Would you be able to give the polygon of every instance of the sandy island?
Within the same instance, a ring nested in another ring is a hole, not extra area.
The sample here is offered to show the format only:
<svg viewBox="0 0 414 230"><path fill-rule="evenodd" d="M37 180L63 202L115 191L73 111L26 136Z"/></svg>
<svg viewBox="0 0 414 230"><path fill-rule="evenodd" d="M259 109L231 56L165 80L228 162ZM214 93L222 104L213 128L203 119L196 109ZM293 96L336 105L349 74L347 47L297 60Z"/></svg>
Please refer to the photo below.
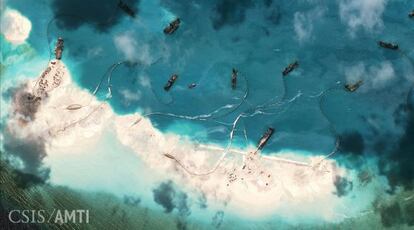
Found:
<svg viewBox="0 0 414 230"><path fill-rule="evenodd" d="M150 168L165 172L167 179L171 179L185 190L204 195L209 203L227 206L245 216L268 216L276 211L292 209L300 213L315 213L314 207L318 207L318 215L325 219L330 219L335 212L335 203L338 199L335 193L334 181L336 177L346 175L346 170L337 167L334 160L323 160L324 156L307 156L291 153L280 154L276 157L253 154L255 146L245 149L226 148L221 146L195 143L179 135L162 133L152 125L150 119L137 113L124 116L116 115L107 103L96 99L93 95L73 84L69 72L62 61L53 60L39 78L27 85L25 90L41 100L34 119L22 121L18 106L14 104L14 116L9 123L9 130L15 135L23 138L28 135L42 136L47 144L47 153L52 155L53 149L67 149L69 155L72 148L80 148L96 144L104 129L108 127L114 129L121 143L132 149Z"/></svg>

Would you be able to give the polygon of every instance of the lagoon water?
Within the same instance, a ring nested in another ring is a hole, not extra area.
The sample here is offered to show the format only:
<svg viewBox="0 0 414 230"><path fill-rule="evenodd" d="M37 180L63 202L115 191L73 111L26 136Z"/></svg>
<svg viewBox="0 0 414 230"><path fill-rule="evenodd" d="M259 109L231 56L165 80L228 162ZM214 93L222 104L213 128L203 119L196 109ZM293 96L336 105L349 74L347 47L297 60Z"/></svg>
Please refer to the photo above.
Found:
<svg viewBox="0 0 414 230"><path fill-rule="evenodd" d="M117 114L128 114L138 112L147 115L159 130L188 136L198 142L226 145L235 120L242 115L235 127L235 144L241 147L256 143L268 126L276 129L275 135L265 148L264 153L290 150L308 154L326 155L338 149L333 157L351 169L367 168L371 162L380 162L375 166L391 185L407 190L413 185L412 164L404 163L412 158L412 125L414 113L410 111L410 93L414 79L414 20L406 16L414 7L414 2L407 0L357 0L243 1L149 1L127 1L137 12L137 18L129 17L116 7L117 1L40 1L18 1L6 0L6 6L17 10L32 22L32 31L26 43L33 53L22 60L8 64L2 74L2 81L16 81L15 76L36 77L53 53L54 43L59 36L65 39L63 59L80 87L87 89L103 100L107 100ZM165 35L162 29L177 17L181 18L181 27L172 35ZM398 43L401 49L396 51L380 48L377 44L378 39ZM344 84L362 79L364 83L355 93L344 91ZM10 56L18 49L3 40L2 58ZM282 76L282 70L296 59L300 66L287 76ZM162 88L173 73L178 74L178 79L169 92ZM231 89L231 68L239 70L237 89ZM196 83L196 88L188 89L190 83ZM83 188L69 181L63 183ZM117 189L105 189L113 192Z"/></svg>

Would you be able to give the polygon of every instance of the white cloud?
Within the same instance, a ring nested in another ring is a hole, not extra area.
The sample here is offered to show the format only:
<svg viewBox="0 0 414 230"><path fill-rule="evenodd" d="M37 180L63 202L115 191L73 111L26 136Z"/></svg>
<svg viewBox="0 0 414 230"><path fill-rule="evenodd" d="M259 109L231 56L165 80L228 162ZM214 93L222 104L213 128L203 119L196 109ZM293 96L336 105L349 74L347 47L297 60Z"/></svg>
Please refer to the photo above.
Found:
<svg viewBox="0 0 414 230"><path fill-rule="evenodd" d="M369 70L372 75L372 86L375 88L380 88L384 87L387 83L395 77L395 73L392 64L389 62L382 62L380 66L376 67L375 66L370 68Z"/></svg>
<svg viewBox="0 0 414 230"><path fill-rule="evenodd" d="M103 50L103 48L101 47L93 47L87 50L87 55L89 58L93 58L101 54L102 54Z"/></svg>
<svg viewBox="0 0 414 230"><path fill-rule="evenodd" d="M320 18L324 14L324 10L321 8L316 8L316 9L308 11L309 12L296 12L294 15L294 28L296 35L297 39L302 43L303 42L311 39L314 27L314 21Z"/></svg>
<svg viewBox="0 0 414 230"><path fill-rule="evenodd" d="M138 77L138 81L141 86L144 87L148 88L152 86L151 85L150 78L149 77L145 75L142 75Z"/></svg>
<svg viewBox="0 0 414 230"><path fill-rule="evenodd" d="M153 58L151 56L150 52L150 48L148 44L141 43L139 44L137 40L133 37L133 33L129 32L128 32L121 34L114 37L114 42L116 47L124 56L127 60L132 61L138 61L142 63L143 64L148 65L152 63L153 62Z"/></svg>
<svg viewBox="0 0 414 230"><path fill-rule="evenodd" d="M412 60L401 63L403 64L402 68L403 74L406 80L407 80L412 83L413 81L414 83L414 66Z"/></svg>
<svg viewBox="0 0 414 230"><path fill-rule="evenodd" d="M382 19L382 15L388 0L340 0L339 6L339 10L341 21L345 23L348 27L352 37L356 35L354 34L361 28L367 31L372 31L375 29L381 28L383 24Z"/></svg>
<svg viewBox="0 0 414 230"><path fill-rule="evenodd" d="M29 19L28 19L19 12L15 10L10 9L6 9L6 10L3 15L3 13L2 12L1 21L1 32L8 41L16 45L24 43L25 41L29 36L32 26L32 25Z"/></svg>
<svg viewBox="0 0 414 230"><path fill-rule="evenodd" d="M396 77L394 69L392 65L389 61L383 61L380 65L367 67L363 62L358 63L358 64L345 69L346 71L345 75L347 83L354 83L359 80L364 80L364 86L365 90L372 89L380 89L384 87L392 80Z"/></svg>
<svg viewBox="0 0 414 230"><path fill-rule="evenodd" d="M297 12L294 15L294 27L296 35L299 41L303 41L309 39L313 29L313 25L311 24L310 23L307 27L306 24L306 16L303 14L305 13Z"/></svg>
<svg viewBox="0 0 414 230"><path fill-rule="evenodd" d="M141 99L142 93L140 91L132 92L131 90L127 89L123 89L119 91L121 92L120 93L124 98L125 100L129 102L133 101L137 101Z"/></svg>

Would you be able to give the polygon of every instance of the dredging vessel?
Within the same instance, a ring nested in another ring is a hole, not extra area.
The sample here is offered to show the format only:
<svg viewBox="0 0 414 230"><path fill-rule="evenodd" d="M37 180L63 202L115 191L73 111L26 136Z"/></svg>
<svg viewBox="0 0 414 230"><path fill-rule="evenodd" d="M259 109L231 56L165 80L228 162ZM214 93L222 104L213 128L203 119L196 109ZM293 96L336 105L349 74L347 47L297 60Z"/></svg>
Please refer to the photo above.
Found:
<svg viewBox="0 0 414 230"><path fill-rule="evenodd" d="M177 80L178 76L177 74L173 74L168 81L164 87L165 92L166 91L169 91L171 87L172 87L176 80Z"/></svg>
<svg viewBox="0 0 414 230"><path fill-rule="evenodd" d="M236 89L237 83L238 72L234 67L232 70L231 83L232 89Z"/></svg>
<svg viewBox="0 0 414 230"><path fill-rule="evenodd" d="M62 37L59 37L55 46L55 57L57 60L61 60L64 47L64 41Z"/></svg>
<svg viewBox="0 0 414 230"><path fill-rule="evenodd" d="M383 48L394 50L398 50L399 48L398 44L392 43L390 42L378 41L378 45Z"/></svg>
<svg viewBox="0 0 414 230"><path fill-rule="evenodd" d="M352 83L345 84L345 86L344 86L347 91L352 92L356 91L363 83L363 81L362 80L358 80L356 83L350 84Z"/></svg>
<svg viewBox="0 0 414 230"><path fill-rule="evenodd" d="M299 66L299 65L298 61L294 61L294 62L289 64L283 71L282 73L284 77L285 76L287 75Z"/></svg>
<svg viewBox="0 0 414 230"><path fill-rule="evenodd" d="M176 18L174 21L170 22L168 26L163 29L165 30L163 30L165 34L169 34L170 35L172 34L179 28L181 21L179 18Z"/></svg>
<svg viewBox="0 0 414 230"><path fill-rule="evenodd" d="M274 128L269 127L263 135L260 140L259 140L257 149L259 150L263 149L266 144L273 134L274 132Z"/></svg>

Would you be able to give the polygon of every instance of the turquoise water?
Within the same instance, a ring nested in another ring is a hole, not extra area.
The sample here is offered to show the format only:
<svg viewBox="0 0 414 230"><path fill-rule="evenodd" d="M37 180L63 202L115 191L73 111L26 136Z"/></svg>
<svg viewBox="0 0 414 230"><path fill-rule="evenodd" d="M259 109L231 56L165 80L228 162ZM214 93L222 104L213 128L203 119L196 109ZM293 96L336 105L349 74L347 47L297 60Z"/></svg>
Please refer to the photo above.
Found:
<svg viewBox="0 0 414 230"><path fill-rule="evenodd" d="M72 7L82 3L61 4L57 1L48 2L36 1L29 5L20 1L10 1L7 5L20 11L32 21L33 28L28 41L41 57L48 56L47 49L52 52L56 38L60 36L65 38L64 58L79 85L93 92L101 80L101 86L97 94L103 101L108 95L107 85L111 85L112 97L108 100L117 113L124 114L139 111L144 114L156 113L149 118L162 130L171 131L179 120L205 128L205 132L192 133L191 129L175 130L179 133L187 132L196 140L224 143L228 141L233 122L241 114L245 115L235 127L235 137L241 145L255 143L269 126L274 127L277 133L268 145L265 152L287 149L302 150L327 154L335 148L338 137L355 133L363 139L366 147L365 152L376 152L375 146L381 137L390 139L391 145L398 141L404 127L397 127L394 121L396 112L404 103L413 81L413 20L400 13L414 7L410 1L387 1L382 10L374 7L370 9L362 4L352 8L351 2L343 1L300 1L296 2L272 1L255 2L245 1L232 5L231 1L205 2L142 1L137 4L128 2L139 10L138 17L133 19L112 5L113 1L96 4L97 10L108 17ZM163 34L162 29L175 17L182 18L182 25L176 33L170 36ZM348 79L365 79L364 85L354 93L344 92L343 87ZM375 43L379 40L398 42L401 51L384 50ZM281 71L294 60L298 60L301 66L286 77L282 77ZM177 82L169 92L162 90L164 85L173 73L180 75ZM237 90L230 89L231 68L236 68L239 72ZM192 89L186 88L191 82L198 85ZM358 14L358 10L364 13L373 13L365 17ZM392 72L381 77L381 72Z"/></svg>
<svg viewBox="0 0 414 230"><path fill-rule="evenodd" d="M7 1L7 6L18 10L32 21L33 27L28 41L38 59L47 60L58 36L65 38L64 61L68 66L78 85L93 92L101 81L97 97L107 100L118 115L139 112L148 116L160 130L186 135L199 142L213 142L226 145L235 120L242 115L235 127L235 144L239 146L255 145L268 126L277 130L263 152L268 153L288 149L325 155L338 148L337 159L351 159L343 163L352 168L364 167L365 158L378 158L378 167L393 185L409 189L413 187L413 124L414 120L412 86L414 79L414 20L406 16L414 7L414 2L408 0L370 1L202 1L126 1L137 10L137 19L130 18L116 7L117 1L91 2L91 12L57 1L17 1ZM180 28L172 36L166 36L161 30L177 16L182 20ZM364 84L354 93L345 92L343 85L347 82L363 78ZM377 47L377 40L396 42L401 47L398 52ZM299 67L284 78L281 73L286 66L295 60L299 60ZM179 78L169 92L164 92L163 86L174 72ZM232 67L239 71L237 88L232 91L230 82ZM11 77L21 67L11 66L3 76ZM186 87L192 83L198 84L193 90ZM108 99L108 85L112 96ZM73 5L83 5L74 0ZM8 53L6 46L1 53Z"/></svg>
<svg viewBox="0 0 414 230"><path fill-rule="evenodd" d="M221 5L206 2L190 3L175 3L164 1L158 4L142 1L139 5L140 16L135 20L128 17L121 17L118 23L103 32L85 23L77 28L67 28L58 24L67 21L72 21L84 15L59 15L49 25L48 36L53 44L55 37L62 36L66 40L65 58L74 62L73 68L80 73L77 77L79 85L93 91L100 79L111 76L112 96L110 103L118 113L130 113L138 110L172 114L194 118L201 115L211 115L208 122L198 121L188 121L203 125L207 129L221 129L227 132L211 132L209 138L213 140L227 140L231 124L240 113L252 114L258 106L265 104L265 108L260 110L268 114L245 118L237 127L236 136L243 136L245 128L249 141L256 142L269 125L277 129L278 135L269 143L268 150L277 150L286 148L319 152L329 152L334 148L337 135L357 130L363 134L370 132L365 119L378 113L385 120L390 119L401 99L409 91L412 66L412 41L414 36L409 29L412 25L412 20L400 14L400 9L409 9L409 2L389 2L380 22L372 29L361 26L351 31L339 14L337 3L331 1L308 3L273 2L267 8L266 3L237 3L233 11ZM343 90L347 71L361 63L367 70L368 78L363 91L350 94ZM377 73L369 68L380 68L385 61L394 69L394 74L380 87L370 86ZM304 23L305 30L310 29L310 35L302 41L295 32L295 15L299 12L310 20ZM181 28L173 36L165 36L161 30L173 17L180 17L183 22ZM379 48L375 42L380 39L399 42L402 52L394 52ZM164 115L150 116L160 129L165 130L177 118ZM131 50L128 58L121 52L115 41L120 36L124 36L133 41L124 48ZM301 66L286 78L282 78L281 72L291 61L298 59ZM170 92L165 92L162 88L172 73L178 73L179 79ZM233 67L239 70L240 74L237 90L230 90L230 75ZM120 65L103 77L112 64L125 60L142 62L146 64L134 66ZM191 83L197 83L197 87L191 90L186 87ZM121 92L131 92L133 97L128 98ZM222 7L230 12L216 13ZM234 106L211 113L227 105ZM104 96L107 92L104 86L100 92ZM216 123L211 120L227 123L227 125ZM248 90L246 100L242 98ZM332 131L330 124L337 130Z"/></svg>
<svg viewBox="0 0 414 230"><path fill-rule="evenodd" d="M411 20L400 13L400 9L410 9L409 1L392 1L387 4L384 14L372 29L362 25L353 29L347 26L347 19L342 19L336 2L328 1L321 3L304 2L290 3L286 2L254 3L247 1L237 4L232 8L227 3L191 2L176 3L165 1L157 2L143 1L139 5L139 18L134 20L129 17L120 17L118 23L109 27L109 19L95 22L104 25L105 31L96 30L102 27L85 23L76 28L66 28L63 23L85 17L72 12L57 16L49 25L47 32L52 47L57 36L65 37L64 60L70 60L72 69L77 72L78 84L93 91L100 80L104 78L100 94L102 98L107 94L106 85L107 79L111 74L112 97L109 101L117 113L123 114L137 111L162 113L201 119L199 115L209 115L206 121L186 121L203 125L207 130L220 128L228 132L211 132L208 137L213 140L227 140L232 123L240 113L252 114L262 104L264 114L246 118L238 124L236 134L241 137L245 130L250 141L255 143L269 125L277 129L277 134L266 150L278 150L286 148L327 153L334 148L337 135L348 132L357 132L367 136L371 130L366 121L370 116L379 116L380 122L389 120L411 85L412 73L412 41L414 34ZM360 91L350 95L342 89L351 68L361 64L367 70L360 77L369 78ZM174 17L182 18L182 25L174 35L168 36L162 33L162 28ZM395 72L379 86L374 79L384 63L388 63ZM177 117L158 115L150 117L160 129L167 130ZM398 42L402 52L395 52L379 48L376 43L380 39ZM284 79L280 72L293 60L298 60L301 66ZM295 31L295 18L306 17L301 25L310 33L301 39ZM230 83L231 70L234 66L240 73L237 90L231 90ZM177 73L179 78L171 91L165 92L162 87L173 73ZM108 72L112 64L124 61L137 61L145 64L133 66L122 64ZM116 39L123 39L128 54L122 53L122 48L116 46ZM44 40L34 40L43 49L46 45ZM193 90L186 87L191 83L198 84ZM110 15L117 15L118 11L108 11ZM130 97L125 96L125 92L130 93Z"/></svg>

